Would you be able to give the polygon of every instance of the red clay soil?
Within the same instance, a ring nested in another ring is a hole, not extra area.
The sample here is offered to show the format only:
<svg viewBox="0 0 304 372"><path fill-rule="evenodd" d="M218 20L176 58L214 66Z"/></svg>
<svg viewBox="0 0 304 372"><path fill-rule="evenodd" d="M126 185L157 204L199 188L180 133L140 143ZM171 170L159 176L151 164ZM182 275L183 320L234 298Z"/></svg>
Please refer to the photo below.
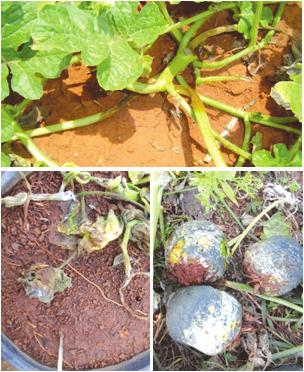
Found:
<svg viewBox="0 0 304 372"><path fill-rule="evenodd" d="M138 97L119 112L107 120L88 127L35 139L36 143L60 165L70 160L80 166L211 166L212 163L206 164L202 161L206 152L197 125L183 115L180 119L176 118L173 105L169 104L164 93ZM116 92L108 96L98 87L94 72L81 65L73 65L57 80L50 81L46 84L44 96L36 105L48 107L50 113L44 124L50 124L83 117L109 108L124 96L124 92ZM238 108L254 102L248 111L258 111L264 114L285 116L289 114L280 108L269 95L271 88L275 82L275 74L283 62L283 55L290 52L291 40L285 33L276 33L270 44L263 49L260 56L261 67L249 82L245 81L219 82L205 85L197 89L203 94ZM212 57L217 57L240 46L241 37L236 33L222 35L208 39L207 46ZM299 39L301 34L301 3L288 4L279 27ZM154 58L153 72L158 72L165 67L164 61L175 49L175 42L166 34L156 42L149 52ZM254 124L254 130L263 132L263 146L269 150L274 143L293 144L294 136L283 131ZM223 69L204 73L204 76L215 75L236 75L249 76L247 66L256 67L258 58L256 53L248 61L240 60ZM229 115L208 107L207 111L213 128L219 133L231 119ZM187 17L199 11L205 4L182 3L176 7L176 15ZM209 29L220 25L231 24L229 12L214 15L201 30ZM239 121L229 138L234 144L241 145L243 136L243 123ZM228 164L233 165L237 156L223 149L224 157ZM17 144L19 151L23 152Z"/></svg>
<svg viewBox="0 0 304 372"><path fill-rule="evenodd" d="M64 368L72 370L85 370L104 367L124 361L149 348L149 321L139 319L131 314L124 308L104 299L99 291L93 283L100 287L108 298L120 303L118 291L124 280L124 270L123 265L112 267L114 258L121 252L117 242L112 242L102 251L75 259L64 271L72 278L72 287L56 294L51 304L45 304L26 296L22 286L17 280L32 263L43 263L58 266L62 259L66 259L68 255L66 251L50 242L50 235L67 210L65 203L51 202L30 203L28 212L27 223L24 223L24 207L2 208L2 331L22 350L39 362L52 367L56 367L60 332L64 334ZM137 276L129 285L124 294L127 302L134 309L149 314L149 281L147 277ZM61 183L61 176L59 172L37 172L29 176L33 192L57 192ZM124 203L105 199L100 197L90 197L86 204L95 206L89 213L89 218L96 218L96 213L105 214L111 209L118 210L123 207ZM149 271L149 258L134 244L129 244L129 250L134 271ZM27 190L23 182L19 182L9 194L12 195ZM103 177L113 177L116 173L104 172ZM91 184L85 189L92 189Z"/></svg>

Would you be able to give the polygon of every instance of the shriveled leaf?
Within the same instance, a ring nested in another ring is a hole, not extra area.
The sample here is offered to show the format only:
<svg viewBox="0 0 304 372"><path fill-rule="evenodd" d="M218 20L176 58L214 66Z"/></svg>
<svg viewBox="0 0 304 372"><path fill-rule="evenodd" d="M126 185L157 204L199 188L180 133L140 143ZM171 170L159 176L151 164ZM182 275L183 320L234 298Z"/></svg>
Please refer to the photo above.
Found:
<svg viewBox="0 0 304 372"><path fill-rule="evenodd" d="M118 238L122 234L124 226L122 222L115 214L113 210L110 210L106 218L102 216L100 217L93 223L89 220L81 225L79 230L82 237L78 244L78 249L80 254L85 253L90 253L94 251L101 250L108 245L108 243Z"/></svg>
<svg viewBox="0 0 304 372"><path fill-rule="evenodd" d="M277 212L268 220L263 225L263 230L262 239L267 239L273 236L291 236L292 228L290 221L286 219L282 212Z"/></svg>
<svg viewBox="0 0 304 372"><path fill-rule="evenodd" d="M36 298L40 301L44 303L50 303L53 299L56 292L63 292L67 288L71 287L72 283L70 278L65 274L63 270L48 265L42 264L37 264L29 267L26 271L23 277L19 278L19 280L22 284L27 295L31 298Z"/></svg>
<svg viewBox="0 0 304 372"><path fill-rule="evenodd" d="M70 208L69 212L64 221L60 223L57 227L58 232L68 235L78 234L79 232L79 225L80 219L79 221L80 203L78 202L73 202Z"/></svg>
<svg viewBox="0 0 304 372"><path fill-rule="evenodd" d="M91 180L100 186L104 187L106 190L110 191L114 191L120 187L122 182L122 177L120 176L118 176L113 179L109 179L97 177L92 177L92 179Z"/></svg>
<svg viewBox="0 0 304 372"><path fill-rule="evenodd" d="M283 81L279 82L272 88L271 92L271 96L278 104L282 106L287 110L291 110L298 119L302 122L302 73L297 75L291 75L291 81Z"/></svg>

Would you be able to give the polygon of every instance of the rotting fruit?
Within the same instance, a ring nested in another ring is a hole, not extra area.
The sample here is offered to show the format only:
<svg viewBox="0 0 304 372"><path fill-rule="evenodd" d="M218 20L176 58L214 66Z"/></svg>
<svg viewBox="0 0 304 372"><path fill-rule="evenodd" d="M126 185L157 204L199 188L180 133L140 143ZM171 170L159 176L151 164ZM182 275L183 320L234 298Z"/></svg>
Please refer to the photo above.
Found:
<svg viewBox="0 0 304 372"><path fill-rule="evenodd" d="M209 286L189 286L191 287L180 288L169 301L167 308L167 312L166 321L169 334L174 341L189 346L193 347L207 355L215 355L227 350L237 338L241 330L242 318L242 309L240 303L233 297L227 293Z"/></svg>
<svg viewBox="0 0 304 372"><path fill-rule="evenodd" d="M214 224L208 221L190 221L182 224L176 229L166 245L166 263L168 270L177 280L181 285L187 285L200 284L204 282L212 282L217 280L223 276L225 269L225 242L223 232Z"/></svg>
<svg viewBox="0 0 304 372"><path fill-rule="evenodd" d="M296 240L285 236L274 236L266 240L251 245L246 249L243 263L244 271L249 278L251 283L256 285L259 291L268 295L275 296L285 295L300 284L303 279L303 250Z"/></svg>

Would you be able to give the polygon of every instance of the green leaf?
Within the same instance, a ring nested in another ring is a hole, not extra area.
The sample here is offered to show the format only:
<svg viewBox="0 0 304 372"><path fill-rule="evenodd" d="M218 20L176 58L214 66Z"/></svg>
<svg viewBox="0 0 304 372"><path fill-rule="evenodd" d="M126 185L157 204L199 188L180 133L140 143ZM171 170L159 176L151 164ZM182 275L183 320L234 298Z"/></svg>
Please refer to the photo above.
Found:
<svg viewBox="0 0 304 372"><path fill-rule="evenodd" d="M13 118L7 111L4 107L2 107L1 114L1 143L7 142L8 141L13 137L14 133L14 120Z"/></svg>
<svg viewBox="0 0 304 372"><path fill-rule="evenodd" d="M253 23L255 15L254 2L242 1L244 2L239 2L237 6L239 7L240 13L235 17L239 19L238 26L238 32L243 34L245 39L248 40L250 37L251 30ZM261 27L266 27L272 23L273 17L272 12L270 8L264 6L262 12L260 23Z"/></svg>
<svg viewBox="0 0 304 372"><path fill-rule="evenodd" d="M271 96L278 104L282 106L287 110L291 110L298 119L302 122L302 74L297 74L291 75L291 81L285 81L279 82L272 88L271 92Z"/></svg>
<svg viewBox="0 0 304 372"><path fill-rule="evenodd" d="M55 49L68 53L75 53L80 52L84 63L89 66L97 66L97 78L101 87L106 90L121 90L138 79L142 74L147 65L148 60L143 60L142 55L139 49L146 45L151 43L164 31L167 24L156 4L148 3L138 12L138 2L115 2L111 7L99 8L100 15L96 17L96 12L90 13L89 7L85 10L71 4L56 4L56 6L45 6L39 15L35 28L32 34L33 40L33 49L49 51Z"/></svg>
<svg viewBox="0 0 304 372"><path fill-rule="evenodd" d="M129 39L137 48L141 48L152 43L156 40L158 36L164 32L167 26L167 23L164 18L158 7L155 3L151 2L146 4L142 9L134 24L132 24L130 32Z"/></svg>
<svg viewBox="0 0 304 372"><path fill-rule="evenodd" d="M98 65L97 72L97 79L101 87L106 90L120 90L126 88L130 84L137 80L141 75L143 71L143 67L140 56L137 52L132 49L126 41L117 39L109 43L109 55L102 63Z"/></svg>
<svg viewBox="0 0 304 372"><path fill-rule="evenodd" d="M226 182L221 182L221 185L222 189L227 197L235 204L238 205L238 203L236 199L235 194L231 186Z"/></svg>
<svg viewBox="0 0 304 372"><path fill-rule="evenodd" d="M291 236L292 228L290 221L286 219L282 212L277 212L266 222L263 225L263 230L262 239L267 239L273 236Z"/></svg>
<svg viewBox="0 0 304 372"><path fill-rule="evenodd" d="M11 48L16 50L24 43L28 42L31 37L31 33L35 25L36 20L38 12L38 3L29 1L25 2L1 2L1 14L2 48Z"/></svg>
<svg viewBox="0 0 304 372"><path fill-rule="evenodd" d="M275 144L273 148L273 156L270 151L265 150L261 150L254 152L252 158L252 162L255 166L260 167L283 167L287 166L292 167L302 167L302 155L300 150L295 152L292 150L288 150L285 144Z"/></svg>
<svg viewBox="0 0 304 372"><path fill-rule="evenodd" d="M7 66L5 65L3 65L1 69L1 101L3 101L9 94L9 86L7 81L8 73L9 75L9 70Z"/></svg>
<svg viewBox="0 0 304 372"><path fill-rule="evenodd" d="M106 58L108 53L108 49L107 42L109 39L99 27L97 23L98 19L89 13L70 4L58 4L55 6L46 6L40 13L34 30L32 34L33 40L33 44L32 49L39 50L49 51L53 49L58 50L67 54L81 52L84 63L89 66L93 66L98 64Z"/></svg>
<svg viewBox="0 0 304 372"><path fill-rule="evenodd" d="M67 53L56 50L34 52L27 47L19 53L19 58L7 62L7 64L10 68L12 74L11 89L22 96L31 100L39 99L43 94L43 78L55 78L59 77L61 73L69 64L72 55L65 55Z"/></svg>
<svg viewBox="0 0 304 372"><path fill-rule="evenodd" d="M6 154L2 152L1 153L1 167L10 167L11 162L9 156Z"/></svg>
<svg viewBox="0 0 304 372"><path fill-rule="evenodd" d="M271 24L273 20L273 16L271 8L267 7L264 6L262 11L261 20L260 18L260 23L262 27L266 27L270 25Z"/></svg>

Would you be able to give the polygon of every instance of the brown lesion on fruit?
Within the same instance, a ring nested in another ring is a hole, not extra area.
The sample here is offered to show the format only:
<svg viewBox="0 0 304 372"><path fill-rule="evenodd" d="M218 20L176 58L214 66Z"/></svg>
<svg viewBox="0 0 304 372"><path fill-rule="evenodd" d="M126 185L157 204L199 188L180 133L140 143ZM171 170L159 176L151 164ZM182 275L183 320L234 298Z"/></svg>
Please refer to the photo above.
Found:
<svg viewBox="0 0 304 372"><path fill-rule="evenodd" d="M267 294L268 293L273 295L278 294L279 294L280 290L280 284L273 275L266 275L258 274L252 267L249 262L245 259L243 264L244 272L245 276L249 278L248 284L252 285L254 288L254 292L257 293L263 293Z"/></svg>
<svg viewBox="0 0 304 372"><path fill-rule="evenodd" d="M173 265L169 265L168 269L170 274L182 285L187 286L191 285L202 284L206 280L207 274L209 276L208 267L204 266L201 264L194 262L188 262L186 263L178 263ZM208 277L208 281L212 281L212 278Z"/></svg>

